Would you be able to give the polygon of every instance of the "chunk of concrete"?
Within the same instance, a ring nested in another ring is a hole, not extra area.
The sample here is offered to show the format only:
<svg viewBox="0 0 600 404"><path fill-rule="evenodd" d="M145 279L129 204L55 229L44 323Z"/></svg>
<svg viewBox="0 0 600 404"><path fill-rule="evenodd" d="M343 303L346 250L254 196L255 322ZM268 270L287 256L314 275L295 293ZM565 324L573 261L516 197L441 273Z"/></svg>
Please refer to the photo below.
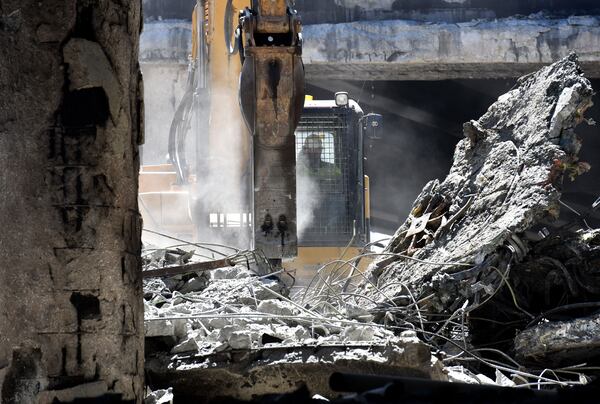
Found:
<svg viewBox="0 0 600 404"><path fill-rule="evenodd" d="M174 399L174 395L171 387L165 390L163 389L154 391L147 395L144 400L144 404L172 404Z"/></svg>
<svg viewBox="0 0 600 404"><path fill-rule="evenodd" d="M360 326L352 325L345 328L342 333L342 336L345 341L371 341L374 339L375 331L372 326Z"/></svg>
<svg viewBox="0 0 600 404"><path fill-rule="evenodd" d="M145 320L144 323L145 337L164 337L175 336L175 328L173 323L168 320L159 319L155 320Z"/></svg>
<svg viewBox="0 0 600 404"><path fill-rule="evenodd" d="M271 314L275 315L286 316L292 316L294 313L293 308L294 306L289 303L283 301L272 299L268 299L270 300L265 300L259 303L257 310L258 312Z"/></svg>
<svg viewBox="0 0 600 404"><path fill-rule="evenodd" d="M589 361L600 356L600 315L596 314L588 317L574 319L569 321L545 322L527 329L522 332L515 337L515 349L517 361L535 364L542 363L546 366L552 366L573 365Z"/></svg>
<svg viewBox="0 0 600 404"><path fill-rule="evenodd" d="M192 337L190 337L180 343L174 347L172 348L171 353L177 353L190 352L194 351L194 352L198 351L198 345L196 339Z"/></svg>
<svg viewBox="0 0 600 404"><path fill-rule="evenodd" d="M242 331L236 331L231 334L228 339L228 343L231 348L236 350L249 349L252 347L252 339L250 333Z"/></svg>
<svg viewBox="0 0 600 404"><path fill-rule="evenodd" d="M175 319L170 321L173 323L174 329L174 334L178 339L182 339L188 335L192 330L191 321L186 319Z"/></svg>
<svg viewBox="0 0 600 404"><path fill-rule="evenodd" d="M221 268L211 271L211 277L213 280L234 279L239 279L248 277L252 274L248 272L246 268L239 266L233 267Z"/></svg>
<svg viewBox="0 0 600 404"><path fill-rule="evenodd" d="M182 294L184 294L201 291L202 290L206 288L207 284L207 279L203 277L194 277L186 282L179 290Z"/></svg>

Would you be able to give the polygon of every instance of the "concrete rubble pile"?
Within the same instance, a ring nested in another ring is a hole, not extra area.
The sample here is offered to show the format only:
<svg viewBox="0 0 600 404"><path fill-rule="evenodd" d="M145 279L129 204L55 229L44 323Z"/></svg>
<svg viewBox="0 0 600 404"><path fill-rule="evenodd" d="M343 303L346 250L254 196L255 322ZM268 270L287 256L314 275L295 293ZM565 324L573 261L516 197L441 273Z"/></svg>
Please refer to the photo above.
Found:
<svg viewBox="0 0 600 404"><path fill-rule="evenodd" d="M397 335L372 321L373 316L358 307L350 306L345 311L332 313L330 307L321 308L298 304L288 298L288 286L276 275L257 276L252 267L239 265L197 274L144 280L146 353L146 368L149 384L154 388L173 387L178 398L200 399L195 394L202 390L202 399L211 400L216 395L246 399L262 394L292 392L303 382L315 393L331 395L328 384L329 375L335 371L366 372L424 377L440 380L469 378L476 381L476 375L469 376L460 369L448 373L437 358L431 355L430 349L410 331ZM166 250L157 250L146 262L146 268L181 261L172 257L165 261ZM190 255L181 249L180 256Z"/></svg>
<svg viewBox="0 0 600 404"><path fill-rule="evenodd" d="M415 201L410 215L395 234L386 250L369 268L368 277L357 289L370 298L364 302L381 318L401 324L413 323L434 344L449 354L486 346L503 351L492 354L496 360L507 354L519 361L519 366L542 367L590 363L598 353L600 324L599 308L600 294L600 231L588 228L585 220L557 229L551 226L560 213L562 180L573 180L590 169L588 164L577 159L581 144L573 128L586 120L583 113L591 106L593 93L590 83L583 75L575 55L571 56L520 79L515 88L500 97L479 120L464 123L464 138L456 146L453 164L447 178L429 182Z"/></svg>

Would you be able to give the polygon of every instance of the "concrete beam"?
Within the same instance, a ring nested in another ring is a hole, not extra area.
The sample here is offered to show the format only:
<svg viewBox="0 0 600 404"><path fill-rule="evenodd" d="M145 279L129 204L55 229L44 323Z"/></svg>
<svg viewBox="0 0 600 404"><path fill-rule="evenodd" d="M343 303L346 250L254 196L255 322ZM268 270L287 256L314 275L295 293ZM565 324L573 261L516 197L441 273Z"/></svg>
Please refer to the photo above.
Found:
<svg viewBox="0 0 600 404"><path fill-rule="evenodd" d="M303 56L308 80L323 79L360 80L426 80L492 78L518 77L561 58L574 51L579 54L581 63L588 77L600 77L600 16L579 16L566 19L548 19L514 18L490 21L477 21L455 24L444 23L430 24L404 20L356 22L352 23L308 25L304 30L305 43Z"/></svg>

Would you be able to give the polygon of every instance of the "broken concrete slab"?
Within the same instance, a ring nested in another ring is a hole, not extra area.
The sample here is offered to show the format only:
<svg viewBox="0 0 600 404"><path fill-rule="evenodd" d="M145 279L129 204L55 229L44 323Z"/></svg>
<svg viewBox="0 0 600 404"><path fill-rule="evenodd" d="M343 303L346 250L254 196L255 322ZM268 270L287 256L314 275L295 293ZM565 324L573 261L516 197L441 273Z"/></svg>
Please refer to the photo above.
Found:
<svg viewBox="0 0 600 404"><path fill-rule="evenodd" d="M237 266L239 267L225 268L220 268L210 272L211 279L215 280L232 279L246 278L252 275L245 268Z"/></svg>
<svg viewBox="0 0 600 404"><path fill-rule="evenodd" d="M565 176L576 176L589 167L579 161L577 155L581 146L573 128L584 120L583 114L592 104L591 98L593 93L590 83L583 75L575 55L570 56L519 80L516 88L499 98L479 120L464 124L465 139L459 142L455 150L453 167L444 181L434 180L427 184L415 202L411 214L397 232L379 260L370 267L369 274L372 283L366 282L361 287L371 298L383 302L390 296L406 296L407 289L417 297L430 296L425 305L435 311L456 310L465 300L482 301L493 292L502 279L497 269L505 269L511 255L518 260L524 253L518 236L543 219L557 217L559 210L560 187ZM385 287L385 297L380 291Z"/></svg>
<svg viewBox="0 0 600 404"><path fill-rule="evenodd" d="M171 353L178 354L176 353L193 352L197 352L198 350L198 345L195 338L194 337L190 337L177 345L171 350Z"/></svg>
<svg viewBox="0 0 600 404"><path fill-rule="evenodd" d="M262 313L266 313L278 315L288 316L292 316L296 310L294 310L294 306L289 303L274 299L267 299L269 300L264 300L258 305L257 310Z"/></svg>
<svg viewBox="0 0 600 404"><path fill-rule="evenodd" d="M600 315L596 314L588 317L574 319L569 321L561 321L545 322L525 330L515 337L515 346L516 358L524 363L537 364L541 363L545 366L554 366L575 365L588 362L600 357Z"/></svg>
<svg viewBox="0 0 600 404"><path fill-rule="evenodd" d="M175 336L175 330L174 326L172 322L168 320L156 320L158 321L146 322L144 323L145 335L147 337L162 337Z"/></svg>
<svg viewBox="0 0 600 404"><path fill-rule="evenodd" d="M381 374L424 378L436 380L449 380L440 361L430 355L428 347L417 339L395 337L386 343L376 344L329 346L266 347L259 350L245 351L237 355L223 353L204 359L192 356L179 357L173 362L166 356L149 358L145 366L150 378L156 386L172 386L176 396L199 403L212 402L219 397L231 399L246 400L265 394L280 394L294 391L304 383L312 394L319 394L330 399L338 396L329 388L329 377L335 372L347 372L357 374Z"/></svg>
<svg viewBox="0 0 600 404"><path fill-rule="evenodd" d="M195 277L191 279L190 279L183 285L179 291L184 294L187 293L200 291L207 287L207 283L208 285L206 278L202 277Z"/></svg>
<svg viewBox="0 0 600 404"><path fill-rule="evenodd" d="M236 331L231 333L231 334L227 341L230 347L235 350L249 349L252 348L252 337L249 333L242 331Z"/></svg>

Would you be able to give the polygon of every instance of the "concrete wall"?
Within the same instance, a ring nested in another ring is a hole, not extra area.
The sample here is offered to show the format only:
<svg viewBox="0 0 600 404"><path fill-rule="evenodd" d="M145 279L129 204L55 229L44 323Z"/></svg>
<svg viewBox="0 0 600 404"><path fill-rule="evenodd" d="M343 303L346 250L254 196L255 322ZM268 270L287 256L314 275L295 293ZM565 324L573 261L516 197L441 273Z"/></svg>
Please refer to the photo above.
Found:
<svg viewBox="0 0 600 404"><path fill-rule="evenodd" d="M140 66L144 75L145 95L145 143L141 148L142 165L165 164L167 160L169 131L174 114L179 103L182 99L187 79L187 65L174 63L170 64L164 63L145 63Z"/></svg>
<svg viewBox="0 0 600 404"><path fill-rule="evenodd" d="M0 208L0 288L0 402L10 404L70 402L85 398L90 402L143 402L143 318L140 246L141 221L137 206L138 144L142 137L142 89L137 58L141 16L140 1L97 0L93 2L7 0L0 2Z"/></svg>
<svg viewBox="0 0 600 404"><path fill-rule="evenodd" d="M191 21L181 20L164 20L162 21L145 21L143 32L140 41L140 51L139 55L141 67L144 76L145 96L145 144L142 148L142 165L167 163L168 139L170 126L176 109L183 96L188 74L188 59L191 52Z"/></svg>
<svg viewBox="0 0 600 404"><path fill-rule="evenodd" d="M192 30L191 21L181 20L165 20L161 21L145 21L143 31L140 42L140 48L139 57L142 63L169 63L186 64L191 53L191 42Z"/></svg>

